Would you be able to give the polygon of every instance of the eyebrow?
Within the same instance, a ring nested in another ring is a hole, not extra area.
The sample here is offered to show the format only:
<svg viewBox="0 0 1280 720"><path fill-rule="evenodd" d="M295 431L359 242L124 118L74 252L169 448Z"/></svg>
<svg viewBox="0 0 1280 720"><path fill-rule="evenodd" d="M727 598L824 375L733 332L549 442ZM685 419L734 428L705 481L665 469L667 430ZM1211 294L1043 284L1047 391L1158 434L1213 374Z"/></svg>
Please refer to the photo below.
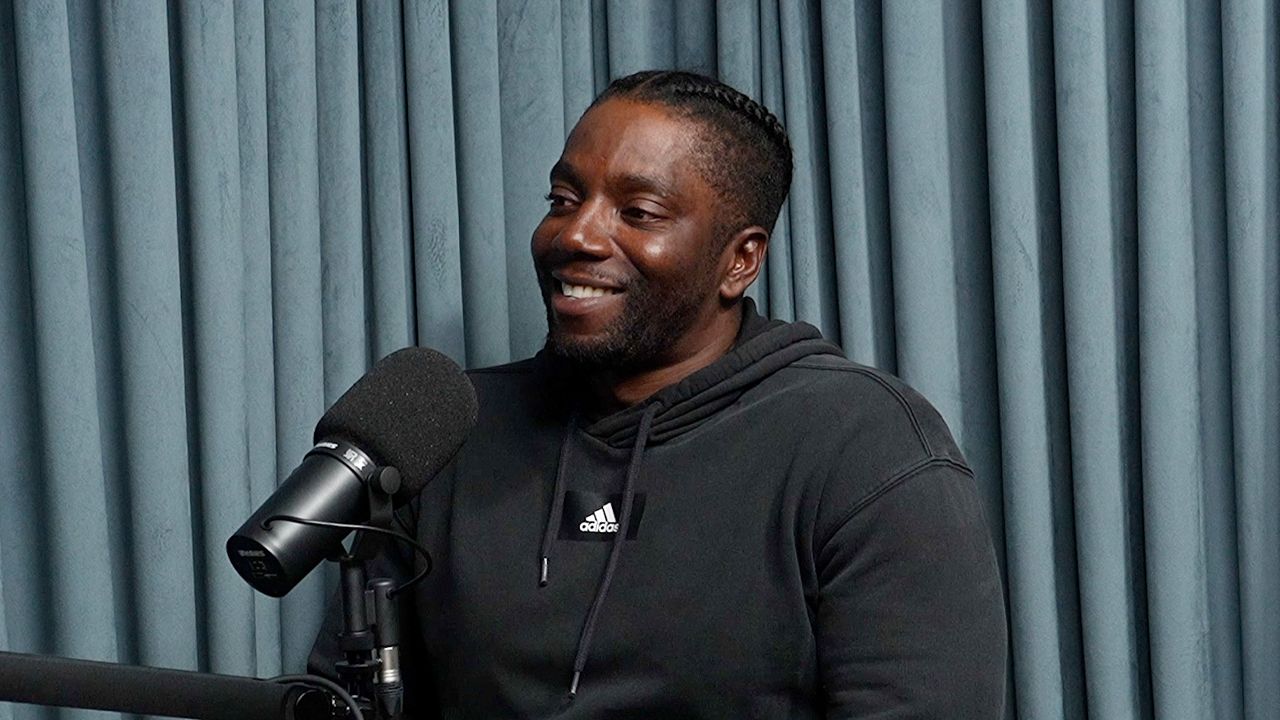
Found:
<svg viewBox="0 0 1280 720"><path fill-rule="evenodd" d="M572 165L563 160L559 160L553 166L549 174L550 181L553 182L559 179L563 179L576 186L582 187L584 184L580 175Z"/></svg>
<svg viewBox="0 0 1280 720"><path fill-rule="evenodd" d="M615 179L618 186L628 191L636 191L649 192L663 198L672 198L677 194L671 186L660 179L645 175L635 174L626 174Z"/></svg>
<svg viewBox="0 0 1280 720"><path fill-rule="evenodd" d="M678 194L670 184L660 179L647 175L636 173L627 173L610 179L610 184L621 190L629 192L649 192L665 199L673 198ZM552 168L549 175L551 183L561 179L580 188L586 184L579 172L568 162L564 160L558 160Z"/></svg>

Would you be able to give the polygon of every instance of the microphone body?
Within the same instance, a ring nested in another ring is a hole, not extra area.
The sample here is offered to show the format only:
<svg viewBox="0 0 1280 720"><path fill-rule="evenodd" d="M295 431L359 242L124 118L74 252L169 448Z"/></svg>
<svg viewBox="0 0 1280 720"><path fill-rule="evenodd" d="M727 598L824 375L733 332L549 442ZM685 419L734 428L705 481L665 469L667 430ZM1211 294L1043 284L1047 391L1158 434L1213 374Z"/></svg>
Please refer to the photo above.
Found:
<svg viewBox="0 0 1280 720"><path fill-rule="evenodd" d="M369 514L366 486L376 466L364 451L342 440L321 440L305 455L302 462L267 501L227 541L227 552L236 571L257 590L273 597L283 597L326 557L341 549L340 542L350 530L312 526L284 521L270 522L271 518L282 515L338 523L357 523L367 519Z"/></svg>

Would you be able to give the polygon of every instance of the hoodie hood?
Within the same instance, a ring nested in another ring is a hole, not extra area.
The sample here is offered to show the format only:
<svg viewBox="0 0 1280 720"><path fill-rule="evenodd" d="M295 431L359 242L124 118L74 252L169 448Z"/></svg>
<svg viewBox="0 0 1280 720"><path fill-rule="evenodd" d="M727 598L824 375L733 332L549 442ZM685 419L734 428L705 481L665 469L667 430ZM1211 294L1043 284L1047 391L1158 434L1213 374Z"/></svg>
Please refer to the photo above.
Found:
<svg viewBox="0 0 1280 720"><path fill-rule="evenodd" d="M734 402L750 387L790 364L811 355L844 355L838 347L823 339L817 328L802 322L790 323L761 317L751 299L745 298L742 305L743 319L733 348L718 360L632 406L582 425L581 430L612 447L623 448L634 446L643 415L653 412L652 424L646 442L651 445L664 443L694 429Z"/></svg>

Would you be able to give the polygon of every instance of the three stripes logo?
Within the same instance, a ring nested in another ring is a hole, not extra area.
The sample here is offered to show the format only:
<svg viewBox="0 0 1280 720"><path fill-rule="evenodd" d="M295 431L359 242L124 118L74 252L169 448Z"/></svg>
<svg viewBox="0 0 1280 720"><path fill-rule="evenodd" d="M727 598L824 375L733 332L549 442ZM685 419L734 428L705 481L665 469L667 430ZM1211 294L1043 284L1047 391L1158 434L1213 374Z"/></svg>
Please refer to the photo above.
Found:
<svg viewBox="0 0 1280 720"><path fill-rule="evenodd" d="M611 502L607 502L578 525L582 532L616 533L619 527Z"/></svg>
<svg viewBox="0 0 1280 720"><path fill-rule="evenodd" d="M613 542L621 532L628 540L637 538L646 504L645 492L638 492L634 494L630 516L626 529L622 529L621 512L623 497L622 493L602 493L590 491L568 490L564 494L562 511L559 518L559 539L582 542Z"/></svg>

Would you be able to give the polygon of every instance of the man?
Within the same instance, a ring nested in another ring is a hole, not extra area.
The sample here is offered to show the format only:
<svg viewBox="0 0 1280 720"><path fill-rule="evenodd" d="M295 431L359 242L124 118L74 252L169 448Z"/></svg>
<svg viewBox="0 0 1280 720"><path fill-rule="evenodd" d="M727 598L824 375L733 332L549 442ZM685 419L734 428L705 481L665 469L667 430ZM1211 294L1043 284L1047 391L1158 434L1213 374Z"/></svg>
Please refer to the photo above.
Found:
<svg viewBox="0 0 1280 720"><path fill-rule="evenodd" d="M971 471L937 413L920 396L890 375L846 361L813 327L761 319L743 293L758 274L791 174L790 144L776 118L750 99L709 78L678 72L644 72L615 81L580 119L551 173L550 209L532 236L532 252L548 315L547 347L532 360L470 373L480 399L479 423L456 459L427 488L406 519L435 558L435 569L416 591L404 650L410 713L451 718L998 718L1003 710L1006 652L1002 587ZM312 657L313 668L328 672L336 655L336 622L329 622ZM414 569L390 557L383 569L403 576Z"/></svg>

